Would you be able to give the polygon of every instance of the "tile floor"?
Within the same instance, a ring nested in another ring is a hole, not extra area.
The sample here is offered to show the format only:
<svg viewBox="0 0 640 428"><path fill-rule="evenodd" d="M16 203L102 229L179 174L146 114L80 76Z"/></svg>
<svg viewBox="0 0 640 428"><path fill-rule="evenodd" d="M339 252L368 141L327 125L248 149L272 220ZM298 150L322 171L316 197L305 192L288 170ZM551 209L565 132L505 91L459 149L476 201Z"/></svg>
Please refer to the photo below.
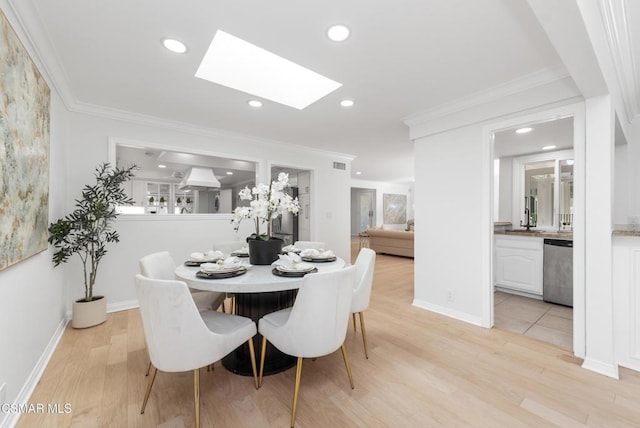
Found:
<svg viewBox="0 0 640 428"><path fill-rule="evenodd" d="M494 327L511 331L554 344L568 350L572 350L572 308L545 302L543 301L497 291L494 296Z"/></svg>

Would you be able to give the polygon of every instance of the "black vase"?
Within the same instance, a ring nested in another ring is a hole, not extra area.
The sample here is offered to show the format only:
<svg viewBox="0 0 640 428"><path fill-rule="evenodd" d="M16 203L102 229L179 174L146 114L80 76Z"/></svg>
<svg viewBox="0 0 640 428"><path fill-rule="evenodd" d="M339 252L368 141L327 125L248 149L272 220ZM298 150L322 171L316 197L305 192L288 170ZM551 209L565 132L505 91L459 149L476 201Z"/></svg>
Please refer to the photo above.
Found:
<svg viewBox="0 0 640 428"><path fill-rule="evenodd" d="M256 239L247 239L249 250L249 260L252 265L269 265L278 259L278 255L282 252L283 240L279 238L272 237L268 240Z"/></svg>

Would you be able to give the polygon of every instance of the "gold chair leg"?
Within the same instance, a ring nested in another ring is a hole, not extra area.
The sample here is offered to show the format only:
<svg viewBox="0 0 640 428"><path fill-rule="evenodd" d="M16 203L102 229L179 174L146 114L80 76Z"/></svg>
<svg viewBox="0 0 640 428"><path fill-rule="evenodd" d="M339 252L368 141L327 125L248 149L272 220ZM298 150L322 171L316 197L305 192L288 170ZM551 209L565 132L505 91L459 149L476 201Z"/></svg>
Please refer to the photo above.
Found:
<svg viewBox="0 0 640 428"><path fill-rule="evenodd" d="M343 357L347 371L351 387L353 389L355 388L350 367L348 360L345 344L344 346L344 342L341 347Z"/></svg>
<svg viewBox="0 0 640 428"><path fill-rule="evenodd" d="M352 313L352 317L353 323L354 332L358 331L356 329L356 318L355 313Z"/></svg>
<svg viewBox="0 0 640 428"><path fill-rule="evenodd" d="M368 360L368 347L365 327L364 316L363 312L359 312L359 314L361 329L363 339L365 354L365 355Z"/></svg>
<svg viewBox="0 0 640 428"><path fill-rule="evenodd" d="M149 360L148 366L145 376L148 376L150 372L152 365L151 366L151 361Z"/></svg>
<svg viewBox="0 0 640 428"><path fill-rule="evenodd" d="M249 350L254 380L254 381L256 389L259 389L256 366L255 354L253 341L253 337L252 337L248 339Z"/></svg>
<svg viewBox="0 0 640 428"><path fill-rule="evenodd" d="M296 374L296 379L294 389L294 393L292 409L291 427L293 428L295 424L297 406L298 398L300 383L302 369L303 359L302 357L298 357L297 363Z"/></svg>
<svg viewBox="0 0 640 428"><path fill-rule="evenodd" d="M151 370L150 375L152 375L148 378L147 385L147 386L140 413L143 414L145 410L155 378L157 373L157 369L155 366L151 366Z"/></svg>
<svg viewBox="0 0 640 428"><path fill-rule="evenodd" d="M258 388L262 386L263 374L266 350L267 341L266 337L263 336L262 344L261 349L261 356L260 367L258 384Z"/></svg>
<svg viewBox="0 0 640 428"><path fill-rule="evenodd" d="M194 383L194 401L195 427L198 428L200 427L200 399L199 376L199 369L195 369L193 371L194 379L193 377Z"/></svg>

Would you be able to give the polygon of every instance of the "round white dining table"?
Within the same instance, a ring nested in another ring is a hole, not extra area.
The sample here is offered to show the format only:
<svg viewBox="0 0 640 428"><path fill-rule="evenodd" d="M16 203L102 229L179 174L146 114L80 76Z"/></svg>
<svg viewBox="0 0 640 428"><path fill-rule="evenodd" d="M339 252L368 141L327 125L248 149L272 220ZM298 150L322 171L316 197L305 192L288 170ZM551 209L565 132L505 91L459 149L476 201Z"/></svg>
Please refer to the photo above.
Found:
<svg viewBox="0 0 640 428"><path fill-rule="evenodd" d="M303 277L283 277L272 273L273 265L250 265L247 258L242 264L247 268L246 273L235 277L216 279L206 279L195 276L200 268L183 265L178 266L175 270L176 278L185 282L190 288L198 290L222 292L234 295L234 314L249 317L257 324L260 318L269 313L292 306L299 288L303 281ZM234 373L248 376L252 376L252 370L248 345L244 344L222 359L223 366ZM296 365L296 358L283 353L269 343L266 350L265 359L264 375L278 373ZM321 272L327 272L342 269L345 265L345 261L338 257L335 261L311 263ZM262 336L258 333L253 339L255 349L261 349ZM255 357L260 358L260 354Z"/></svg>
<svg viewBox="0 0 640 428"><path fill-rule="evenodd" d="M303 277L288 277L278 276L272 273L273 266L269 265L250 265L247 259L241 263L247 268L247 272L242 275L234 277L217 279L208 279L198 278L195 274L199 271L199 267L193 267L182 264L176 268L175 274L178 279L185 281L190 288L199 290L208 291L224 292L233 294L242 293L263 293L298 289L302 283ZM335 261L314 263L306 262L304 263L313 264L318 270L318 272L327 272L342 269L345 265L345 261L338 257Z"/></svg>

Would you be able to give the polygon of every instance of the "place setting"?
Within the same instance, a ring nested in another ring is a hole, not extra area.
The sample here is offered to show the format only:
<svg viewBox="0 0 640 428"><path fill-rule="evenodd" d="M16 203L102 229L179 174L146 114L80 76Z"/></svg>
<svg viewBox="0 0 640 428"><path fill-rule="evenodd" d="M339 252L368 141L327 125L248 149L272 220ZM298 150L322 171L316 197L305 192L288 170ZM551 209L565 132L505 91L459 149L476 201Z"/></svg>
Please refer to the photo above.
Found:
<svg viewBox="0 0 640 428"><path fill-rule="evenodd" d="M319 270L314 266L303 262L300 256L292 252L288 254L279 254L279 259L272 264L272 273L277 276L286 277L302 277L309 273L314 273Z"/></svg>
<svg viewBox="0 0 640 428"><path fill-rule="evenodd" d="M300 256L302 261L316 263L329 262L333 262L337 260L337 257L332 250L314 249L305 249L300 252Z"/></svg>
<svg viewBox="0 0 640 428"><path fill-rule="evenodd" d="M248 258L249 256L249 250L248 246L245 246L241 248L236 250L235 250L230 253L230 256L242 258Z"/></svg>
<svg viewBox="0 0 640 428"><path fill-rule="evenodd" d="M224 259L220 259L214 263L201 263L199 272L196 272L196 277L203 279L219 279L235 277L245 274L247 271L247 267L243 265L239 259L233 255Z"/></svg>
<svg viewBox="0 0 640 428"><path fill-rule="evenodd" d="M290 245L283 246L282 249L282 254L290 254L288 253L300 254L302 250L294 245L292 244L288 244Z"/></svg>
<svg viewBox="0 0 640 428"><path fill-rule="evenodd" d="M194 267L200 266L205 263L214 263L225 258L223 252L210 250L205 252L194 252L190 254L189 258L184 262L185 266L189 266Z"/></svg>

